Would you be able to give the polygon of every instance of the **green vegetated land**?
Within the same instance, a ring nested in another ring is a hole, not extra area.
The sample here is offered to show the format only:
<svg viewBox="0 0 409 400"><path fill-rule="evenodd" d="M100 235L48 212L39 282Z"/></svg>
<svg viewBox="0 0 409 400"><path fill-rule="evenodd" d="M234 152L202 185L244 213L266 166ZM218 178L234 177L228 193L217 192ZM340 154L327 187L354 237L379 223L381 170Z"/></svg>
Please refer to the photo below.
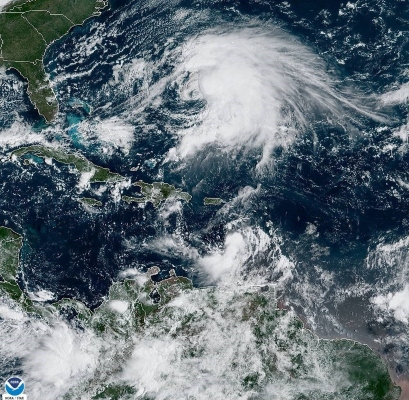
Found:
<svg viewBox="0 0 409 400"><path fill-rule="evenodd" d="M9 4L0 11L0 65L17 70L28 82L28 93L32 102L39 112L48 121L52 121L58 110L58 104L44 69L43 58L47 47L54 41L65 35L73 26L81 24L90 17L99 15L102 9L106 7L108 2L104 0L19 0Z"/></svg>
<svg viewBox="0 0 409 400"><path fill-rule="evenodd" d="M101 207L103 205L102 202L96 199L92 198L88 198L84 197L85 198L81 198L80 200L83 204L94 207Z"/></svg>
<svg viewBox="0 0 409 400"><path fill-rule="evenodd" d="M11 159L23 158L25 166L34 163L42 162L46 159L51 159L63 164L72 165L80 173L89 173L89 183L106 182L114 182L126 180L125 176L112 172L107 168L101 167L94 164L83 156L76 153L68 153L60 149L39 145L26 146L13 151L10 154ZM174 186L164 182L154 182L151 184L140 180L132 185L140 188L140 197L122 196L122 200L129 204L134 203L141 203L145 204L151 202L156 208L164 201L168 199L182 200L189 202L193 196ZM80 201L84 204L91 206L102 206L102 203L98 200L90 198L81 198Z"/></svg>
<svg viewBox="0 0 409 400"><path fill-rule="evenodd" d="M228 384L233 384L240 393L262 394L271 387L286 388L286 398L296 400L397 400L400 395L400 388L393 385L384 362L366 346L349 340L321 340L304 328L303 324L293 313L277 308L274 291L256 288L252 290L224 291L216 287L212 288L195 289L189 279L176 275L174 270L170 270L169 277L158 282L151 278L160 272L159 268L153 267L146 273L114 283L101 306L92 311L76 299L63 299L51 304L35 303L26 304L21 300L26 298L16 280L22 237L8 228L0 226L0 271L1 275L0 290L25 309L52 323L57 315L71 317L71 323L93 332L107 343L114 343L118 354L110 356L105 366L106 356L102 350L100 363L108 370L99 369L81 385L81 391L89 387L89 399L127 399L140 389L116 379L116 372L121 371L134 346L144 340L153 340L157 343L169 344L170 338L177 343L177 350L170 358L173 367L167 380L161 381L164 389L173 382L173 372L178 378L176 385L179 390L181 370L189 374L199 373L209 358L223 358L224 378ZM79 394L73 389L63 397L76 400Z"/></svg>
<svg viewBox="0 0 409 400"><path fill-rule="evenodd" d="M0 291L10 296L10 298L19 303L27 309L31 306L31 302L24 294L17 282L17 274L19 263L19 256L22 245L22 237L11 229L6 227L0 227Z"/></svg>
<svg viewBox="0 0 409 400"><path fill-rule="evenodd" d="M221 205L223 202L224 201L220 198L213 198L205 197L204 200L204 205Z"/></svg>
<svg viewBox="0 0 409 400"><path fill-rule="evenodd" d="M81 155L73 153L67 153L58 149L37 145L32 146L20 148L10 153L11 158L16 157L26 157L35 156L44 159L48 158L64 164L73 165L79 173L89 173L90 177L89 179L90 183L101 182L113 182L126 179L124 177L116 173L111 172L108 168L101 167L94 164Z"/></svg>
<svg viewBox="0 0 409 400"><path fill-rule="evenodd" d="M133 202L140 203L145 203L150 202L155 206L153 207L158 207L161 203L167 199L183 200L187 202L191 200L192 196L189 194L179 189L172 185L162 182L153 182L152 184L146 183L142 181L139 181L132 184L140 188L140 192L143 196L140 197L122 196L122 200L129 204Z"/></svg>
<svg viewBox="0 0 409 400"><path fill-rule="evenodd" d="M113 284L104 303L92 312L76 301L64 301L54 305L60 313L70 315L76 314L80 325L91 328L100 336L116 337L118 341L128 337L131 351L135 334L139 339L150 338L168 343L169 337L181 346L181 350L171 358L176 377L185 366L193 374L210 357L224 359L226 379L232 378L240 392L262 393L271 385L284 388L292 394L292 400L397 400L400 395L400 388L393 385L385 364L369 347L349 340L321 340L304 328L303 324L293 313L277 308L273 291L260 290L226 293L216 288L194 289L190 280L176 275L172 269L169 278L154 283L152 276L160 272L158 267L149 270L144 279L127 279ZM119 383L115 378L103 380L91 378L87 385L97 389L93 399L128 399L130 394L135 394L139 388ZM256 364L249 363L249 359L257 360ZM121 360L118 366L112 365L113 369L120 368ZM215 344L214 338L218 338L219 344Z"/></svg>

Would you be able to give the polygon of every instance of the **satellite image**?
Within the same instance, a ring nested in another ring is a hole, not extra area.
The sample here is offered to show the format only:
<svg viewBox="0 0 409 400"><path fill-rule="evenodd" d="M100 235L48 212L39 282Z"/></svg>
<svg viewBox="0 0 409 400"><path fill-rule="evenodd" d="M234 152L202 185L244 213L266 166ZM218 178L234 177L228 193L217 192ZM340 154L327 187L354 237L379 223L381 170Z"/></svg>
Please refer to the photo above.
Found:
<svg viewBox="0 0 409 400"><path fill-rule="evenodd" d="M0 379L2 399L63 400L409 400L409 1L403 0L0 0Z"/></svg>

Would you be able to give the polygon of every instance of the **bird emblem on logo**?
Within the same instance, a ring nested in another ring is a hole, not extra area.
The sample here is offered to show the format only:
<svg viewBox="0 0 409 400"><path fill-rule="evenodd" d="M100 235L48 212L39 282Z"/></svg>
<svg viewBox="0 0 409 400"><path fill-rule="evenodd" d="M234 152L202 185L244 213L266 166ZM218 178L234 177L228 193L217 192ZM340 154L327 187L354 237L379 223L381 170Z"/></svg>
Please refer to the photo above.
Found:
<svg viewBox="0 0 409 400"><path fill-rule="evenodd" d="M17 377L11 377L6 381L5 385L5 389L6 393L12 396L16 396L20 395L24 392L25 386L24 381L21 379Z"/></svg>

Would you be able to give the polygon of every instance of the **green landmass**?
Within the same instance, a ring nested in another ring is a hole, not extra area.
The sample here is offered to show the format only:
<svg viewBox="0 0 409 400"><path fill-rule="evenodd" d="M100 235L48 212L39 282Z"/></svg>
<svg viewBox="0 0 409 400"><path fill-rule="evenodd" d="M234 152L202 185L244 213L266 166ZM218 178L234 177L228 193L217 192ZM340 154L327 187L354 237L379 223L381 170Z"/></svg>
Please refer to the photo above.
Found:
<svg viewBox="0 0 409 400"><path fill-rule="evenodd" d="M123 197L122 195L122 200L129 204L133 203L131 202L140 203L144 203L146 202L146 198L144 197L136 197L128 196L124 195Z"/></svg>
<svg viewBox="0 0 409 400"><path fill-rule="evenodd" d="M0 66L4 65L8 69L13 69L19 72L28 82L28 94L32 102L40 114L48 121L53 120L58 110L58 104L44 68L43 59L46 50L51 43L68 33L73 26L81 24L87 19L100 14L101 10L107 6L107 1L103 0L19 0L6 5L0 12Z"/></svg>
<svg viewBox="0 0 409 400"><path fill-rule="evenodd" d="M348 340L322 340L304 328L303 324L293 313L277 308L273 292L252 291L225 293L216 288L193 289L190 280L173 275L157 284L151 278L159 269L148 271L146 283L140 284L131 279L116 283L111 287L108 298L95 312L91 319L91 324L100 335L113 335L118 338L130 338L139 333L140 338L149 337L166 340L170 337L182 348L181 359L175 360L174 369L178 371L178 363L194 366L196 362L200 365L202 356L206 361L216 345L216 354L224 363L227 372L240 382L242 392L263 394L268 387L285 388L294 400L397 400L400 395L400 388L393 385L384 362L367 346ZM94 398L128 399L131 394L129 385L106 382ZM114 300L128 303L127 311L119 312L109 306ZM160 299L155 303L151 298L153 292L160 293ZM247 356L257 360L257 366L247 360ZM171 302L176 299L181 299L177 306ZM251 337L240 342L242 335ZM215 338L220 341L220 348L214 342ZM225 348L227 353L220 353L221 348ZM231 335L233 342L227 340ZM146 398L156 398L152 395Z"/></svg>
<svg viewBox="0 0 409 400"><path fill-rule="evenodd" d="M100 207L103 205L102 202L96 199L90 198L81 198L80 201L84 204L89 206L93 206Z"/></svg>
<svg viewBox="0 0 409 400"><path fill-rule="evenodd" d="M129 337L134 332L142 330L149 316L156 313L173 299L185 291L189 291L193 289L192 281L184 277L177 276L172 272L168 278L158 282L154 282L150 277L160 271L153 268L149 270L146 275L141 275L143 282L142 284L135 279L126 279L122 281L116 282L110 287L108 295L104 302L99 307L92 311L79 301L74 299L63 299L51 305L54 309L63 315L66 313L70 315L75 315L79 322L85 327L91 328L98 334L113 334L119 337ZM128 306L124 313L118 312L113 305L116 300ZM155 300L151 297L153 293L159 293Z"/></svg>
<svg viewBox="0 0 409 400"><path fill-rule="evenodd" d="M133 387L125 385L121 386L122 385L110 385L101 392L96 395L91 399L96 400L101 399L108 400L122 400L126 398L133 399L136 391Z"/></svg>
<svg viewBox="0 0 409 400"><path fill-rule="evenodd" d="M213 198L205 197L204 200L204 205L219 205L223 203L223 200L220 198Z"/></svg>
<svg viewBox="0 0 409 400"><path fill-rule="evenodd" d="M15 150L10 153L10 158L13 159L23 158L23 164L26 165L42 163L47 159L52 159L60 163L74 166L79 173L89 174L88 178L90 183L105 182L115 182L127 179L119 174L111 172L108 168L97 166L80 154L74 153L68 153L60 149L39 145L26 146ZM146 203L150 202L157 208L161 203L167 199L179 199L189 202L193 196L171 185L163 182L146 183L141 180L132 184L140 188L140 197L122 195L122 200L129 204L134 203ZM101 201L91 198L81 198L80 201L84 204L92 206L102 206Z"/></svg>
<svg viewBox="0 0 409 400"><path fill-rule="evenodd" d="M17 274L19 263L19 256L22 245L22 237L11 229L6 227L0 227L0 290L12 299L22 305L26 310L30 310L32 305L31 301L24 294L17 282Z"/></svg>
<svg viewBox="0 0 409 400"><path fill-rule="evenodd" d="M189 279L183 277L172 275L168 278L156 283L150 277L160 271L150 269L146 276L146 281L142 284L138 284L137 280L133 279L126 279L123 281L115 283L110 287L108 298L95 312L90 321L91 324L96 331L102 333L110 332L118 336L131 336L133 332L142 330L147 322L147 320L151 315L156 313L179 294L193 288L192 283ZM125 319L123 314L116 311L112 305L116 300L128 304ZM151 297L156 293L155 300Z"/></svg>
<svg viewBox="0 0 409 400"><path fill-rule="evenodd" d="M116 182L125 179L124 177L116 173L111 172L108 168L101 167L94 164L81 155L73 153L67 153L59 149L37 145L20 148L11 152L10 156L18 158L31 155L44 159L49 158L64 164L73 165L79 173L90 173L90 183L101 182Z"/></svg>
<svg viewBox="0 0 409 400"><path fill-rule="evenodd" d="M306 329L294 313L277 307L274 291L251 287L244 290L222 290L218 287L194 289L190 280L176 275L174 270L170 270L169 277L158 282L152 278L160 272L159 268L153 267L146 273L113 284L104 302L93 311L77 300L65 299L46 305L39 304L33 309L40 317L54 321L56 315L69 317L72 324L94 332L99 337L107 339L103 343L115 343L107 360L104 355L108 349L103 350L101 362L108 363L97 369L95 375L82 384L82 390L90 390L89 398L126 400L134 398L139 389L117 379L138 341L150 340L166 344L175 343L178 350L172 357L172 365L166 377L157 376L164 386L175 385L176 389L185 381L180 379L181 368L188 368L186 374L202 374L202 368L211 358L212 362L223 361L218 367L227 382L234 385L243 398L264 398L270 388L286 388L286 399L299 400L397 400L401 393L400 388L393 385L384 362L367 346L348 340L322 340ZM20 236L8 228L0 227L0 269L2 273L3 283L18 286L15 280L18 264L18 257L22 242ZM63 397L68 400L78 398L78 393L74 388ZM149 390L139 399L156 399L155 393L149 393ZM20 298L3 288L15 301L22 302Z"/></svg>
<svg viewBox="0 0 409 400"><path fill-rule="evenodd" d="M11 282L15 281L19 263L19 253L22 246L22 237L18 234L12 230L6 227L0 227L0 276L4 281Z"/></svg>
<svg viewBox="0 0 409 400"><path fill-rule="evenodd" d="M187 202L191 200L192 196L188 193L184 192L180 189L175 188L175 186L162 182L153 182L152 184L146 183L141 180L132 184L135 186L139 186L142 197L137 197L123 196L122 199L128 203L134 202L141 203L146 203L151 202L154 207L158 207L161 203L167 199L183 200Z"/></svg>

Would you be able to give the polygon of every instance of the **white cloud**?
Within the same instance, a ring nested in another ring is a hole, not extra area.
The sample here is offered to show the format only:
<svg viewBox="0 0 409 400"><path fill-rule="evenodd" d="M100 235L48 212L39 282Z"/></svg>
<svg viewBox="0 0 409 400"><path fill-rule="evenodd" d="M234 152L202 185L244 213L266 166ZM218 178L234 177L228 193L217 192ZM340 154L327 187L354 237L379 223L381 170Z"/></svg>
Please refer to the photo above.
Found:
<svg viewBox="0 0 409 400"><path fill-rule="evenodd" d="M367 286L364 292L371 293L371 301L379 318L392 317L398 321L409 324L409 235L394 242L385 243L385 240L381 240L375 248L369 252L366 261L366 265L372 276L374 276L375 282Z"/></svg>
<svg viewBox="0 0 409 400"><path fill-rule="evenodd" d="M170 375L171 372L169 367L180 358L182 349L177 340L166 337L158 339L147 337L137 342L131 358L124 367L122 379L133 383L143 391L155 392L161 390L163 385L163 379Z"/></svg>
<svg viewBox="0 0 409 400"><path fill-rule="evenodd" d="M118 84L121 91L125 91L130 94L133 92L135 81L139 80L143 80L145 84L144 86L144 90L149 90L148 86L147 79L152 73L152 66L143 59L137 58L128 63L124 63L122 62L113 66L113 77L108 84L114 86L115 90L118 90Z"/></svg>
<svg viewBox="0 0 409 400"><path fill-rule="evenodd" d="M221 252L215 252L215 253L202 258L199 262L200 265L209 276L212 282L215 282L219 280L225 275L231 275L243 262L243 258L246 258L247 252L247 246L242 235L238 231L227 236L225 242L225 249Z"/></svg>
<svg viewBox="0 0 409 400"><path fill-rule="evenodd" d="M8 128L0 130L0 149L6 150L17 147L33 143L44 143L45 139L43 135L34 132L27 126L20 122L16 121Z"/></svg>
<svg viewBox="0 0 409 400"><path fill-rule="evenodd" d="M270 157L271 150L277 146L286 146L292 143L296 135L302 132L308 127L311 115L343 120L348 109L370 115L367 111L360 109L344 96L334 89L334 84L326 73L323 61L307 47L295 41L277 29L264 30L254 28L225 33L210 33L191 39L184 45L178 68L174 78L177 82L181 99L185 101L203 99L206 104L205 108L190 121L190 127L179 132L180 144L169 153L169 157L182 157L190 156L207 145L214 144L227 151L238 149L263 148L263 156L259 165L265 164ZM348 94L348 98L353 98L353 94Z"/></svg>
<svg viewBox="0 0 409 400"><path fill-rule="evenodd" d="M90 181L94 174L95 173L95 169L90 170L92 171L86 172L82 172L80 175L79 183L78 184L78 188L81 190L88 188L89 188L90 185Z"/></svg>
<svg viewBox="0 0 409 400"><path fill-rule="evenodd" d="M85 144L92 142L101 144L105 153L110 154L115 150L119 150L125 154L128 154L134 139L134 127L128 123L117 117L113 117L105 120L88 120L78 123L77 130L81 136L81 141Z"/></svg>
<svg viewBox="0 0 409 400"><path fill-rule="evenodd" d="M98 353L98 343L92 335L88 336L85 334L79 335L71 328L64 324L60 324L43 336L36 347L31 349L25 358L24 366L26 371L25 375L28 381L33 394L38 394L43 393L40 397L45 399L49 399L61 397L68 387L73 386L92 374L95 368L96 357ZM45 394L44 387L48 387Z"/></svg>
<svg viewBox="0 0 409 400"><path fill-rule="evenodd" d="M114 202L118 204L121 200L121 195L123 190L130 187L131 183L130 179L126 179L128 180L119 181L114 183L113 187L111 187L111 189L110 193Z"/></svg>
<svg viewBox="0 0 409 400"><path fill-rule="evenodd" d="M199 258L199 254L196 248L193 247L184 242L183 239L176 234L171 235L164 235L146 244L145 247L163 255L173 255L180 256L184 258L192 260L196 260Z"/></svg>
<svg viewBox="0 0 409 400"><path fill-rule="evenodd" d="M409 99L409 83L405 83L399 88L395 90L390 91L386 93L381 96L383 103L388 104L399 104L406 103Z"/></svg>
<svg viewBox="0 0 409 400"><path fill-rule="evenodd" d="M94 372L97 365L98 356L101 348L101 342L94 334L89 331L78 332L66 323L57 320L50 324L41 319L33 318L26 314L13 309L7 310L7 306L1 304L0 313L3 319L0 325L0 335L2 339L0 346L0 353L4 362L10 361L15 357L19 357L24 371L24 379L32 397L47 400L61 398L70 390L89 378ZM82 396L76 396L79 400Z"/></svg>
<svg viewBox="0 0 409 400"><path fill-rule="evenodd" d="M111 310L119 313L122 314L127 311L128 307L129 307L129 303L125 301L117 300L110 300L108 304L108 308L111 309Z"/></svg>
<svg viewBox="0 0 409 400"><path fill-rule="evenodd" d="M13 309L3 304L0 304L0 317L1 319L10 320L18 320L23 321L25 317L23 313L19 310L17 309Z"/></svg>
<svg viewBox="0 0 409 400"><path fill-rule="evenodd" d="M29 292L29 296L31 300L42 302L53 300L55 296L53 292L47 290L41 289L36 292L30 293Z"/></svg>
<svg viewBox="0 0 409 400"><path fill-rule="evenodd" d="M167 223L168 218L173 214L181 214L183 209L181 201L168 201L164 202L160 209L159 214L160 219L166 223Z"/></svg>
<svg viewBox="0 0 409 400"><path fill-rule="evenodd" d="M0 0L0 12L2 8L5 7L5 6L15 0Z"/></svg>
<svg viewBox="0 0 409 400"><path fill-rule="evenodd" d="M373 298L372 301L379 308L392 314L396 320L406 323L409 323L409 283L403 289L394 293L389 292L387 295L379 295Z"/></svg>
<svg viewBox="0 0 409 400"><path fill-rule="evenodd" d="M218 248L212 249L209 254L198 259L197 262L199 267L208 277L207 281L220 284L218 285L235 286L238 284L253 285L262 285L268 282L274 286L280 286L285 285L287 281L292 279L293 274L294 264L286 257L281 253L280 244L280 239L274 232L266 233L259 228L247 228L235 230L226 236L224 245L222 249Z"/></svg>
<svg viewBox="0 0 409 400"><path fill-rule="evenodd" d="M388 105L392 105L403 104L407 103L409 99L409 83L406 83L397 89L387 92L381 96L381 100L384 104ZM394 136L399 137L404 143L408 142L409 130L409 124L407 123L394 130Z"/></svg>

